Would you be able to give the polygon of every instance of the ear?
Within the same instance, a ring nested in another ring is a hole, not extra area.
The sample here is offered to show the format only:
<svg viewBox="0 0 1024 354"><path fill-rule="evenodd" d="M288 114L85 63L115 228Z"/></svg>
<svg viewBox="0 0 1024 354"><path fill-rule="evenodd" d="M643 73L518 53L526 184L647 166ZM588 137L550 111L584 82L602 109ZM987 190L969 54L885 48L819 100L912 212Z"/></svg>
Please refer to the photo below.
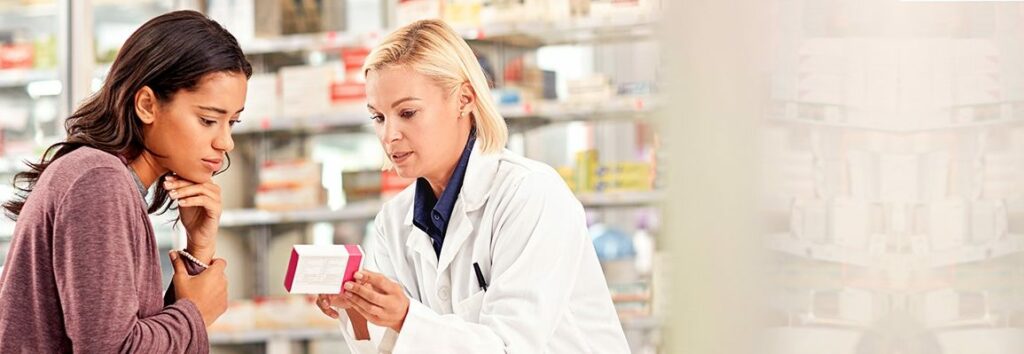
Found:
<svg viewBox="0 0 1024 354"><path fill-rule="evenodd" d="M475 104L476 96L474 91L472 87L468 82L465 82L460 85L458 92L459 105L460 115L467 115L472 111Z"/></svg>
<svg viewBox="0 0 1024 354"><path fill-rule="evenodd" d="M134 106L136 114L144 124L152 124L155 120L155 114L158 102L154 91L149 86L145 86L136 92L134 99Z"/></svg>

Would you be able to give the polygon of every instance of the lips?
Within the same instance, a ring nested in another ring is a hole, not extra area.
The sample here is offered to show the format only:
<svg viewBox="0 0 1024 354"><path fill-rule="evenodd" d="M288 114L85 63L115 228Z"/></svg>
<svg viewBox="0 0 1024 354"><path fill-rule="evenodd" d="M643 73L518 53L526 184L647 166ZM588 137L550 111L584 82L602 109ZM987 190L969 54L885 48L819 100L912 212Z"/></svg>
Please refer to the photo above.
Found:
<svg viewBox="0 0 1024 354"><path fill-rule="evenodd" d="M404 152L395 152L390 155L392 161L397 164L402 162L406 160L410 156L414 153L410 151L406 151Z"/></svg>
<svg viewBox="0 0 1024 354"><path fill-rule="evenodd" d="M202 159L204 165L213 172L216 172L220 170L222 165L223 160L221 159Z"/></svg>

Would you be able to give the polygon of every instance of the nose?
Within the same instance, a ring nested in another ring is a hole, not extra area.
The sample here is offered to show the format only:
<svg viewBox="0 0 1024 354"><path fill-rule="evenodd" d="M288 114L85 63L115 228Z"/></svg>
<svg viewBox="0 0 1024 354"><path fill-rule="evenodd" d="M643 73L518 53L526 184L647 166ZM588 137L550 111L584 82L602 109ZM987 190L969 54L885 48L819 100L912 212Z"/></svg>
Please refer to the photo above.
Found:
<svg viewBox="0 0 1024 354"><path fill-rule="evenodd" d="M234 142L231 133L230 127L221 131L214 140L213 144L213 148L219 151L228 152L232 151L234 147Z"/></svg>
<svg viewBox="0 0 1024 354"><path fill-rule="evenodd" d="M397 141L401 139L403 135L401 131L400 124L394 119L386 119L383 124L380 128L380 138L383 143L389 143Z"/></svg>

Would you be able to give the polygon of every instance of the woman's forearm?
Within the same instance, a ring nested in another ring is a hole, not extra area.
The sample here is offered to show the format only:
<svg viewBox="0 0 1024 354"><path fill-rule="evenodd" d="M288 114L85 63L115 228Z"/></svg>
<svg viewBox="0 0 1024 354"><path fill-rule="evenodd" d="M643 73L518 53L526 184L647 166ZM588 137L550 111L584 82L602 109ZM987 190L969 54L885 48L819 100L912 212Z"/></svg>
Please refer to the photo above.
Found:
<svg viewBox="0 0 1024 354"><path fill-rule="evenodd" d="M353 330L356 340L369 340L369 334L367 326L367 320L360 314L356 310L352 309L346 309L347 314L352 325Z"/></svg>

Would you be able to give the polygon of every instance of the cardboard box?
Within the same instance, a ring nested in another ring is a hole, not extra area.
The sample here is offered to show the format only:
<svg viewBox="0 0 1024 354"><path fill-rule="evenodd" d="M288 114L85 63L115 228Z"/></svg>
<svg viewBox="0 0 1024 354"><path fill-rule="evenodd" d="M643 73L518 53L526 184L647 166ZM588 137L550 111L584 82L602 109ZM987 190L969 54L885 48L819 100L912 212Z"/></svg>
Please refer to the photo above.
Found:
<svg viewBox="0 0 1024 354"><path fill-rule="evenodd" d="M362 267L363 251L359 245L294 245L284 282L285 289L292 294L337 294L345 292L342 286L345 282L354 281L354 273Z"/></svg>
<svg viewBox="0 0 1024 354"><path fill-rule="evenodd" d="M330 110L331 102L331 85L334 80L336 68L332 66L293 66L281 68L278 74L281 81L281 112L288 119L299 119L310 116L324 114Z"/></svg>
<svg viewBox="0 0 1024 354"><path fill-rule="evenodd" d="M242 123L250 126L259 125L274 119L281 119L280 106L280 97L278 87L278 76L275 74L254 74L248 81L246 108L240 116L244 123Z"/></svg>

